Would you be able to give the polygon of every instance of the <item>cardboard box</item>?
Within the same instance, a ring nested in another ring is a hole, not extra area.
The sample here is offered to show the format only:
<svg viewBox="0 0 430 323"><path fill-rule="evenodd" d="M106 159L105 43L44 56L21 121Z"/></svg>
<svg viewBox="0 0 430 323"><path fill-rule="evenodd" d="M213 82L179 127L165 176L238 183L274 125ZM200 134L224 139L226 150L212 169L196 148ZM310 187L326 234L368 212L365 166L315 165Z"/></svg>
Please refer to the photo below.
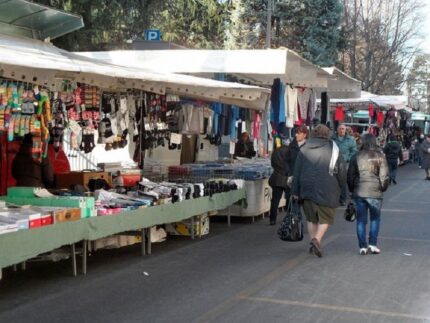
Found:
<svg viewBox="0 0 430 323"><path fill-rule="evenodd" d="M81 219L81 209L77 208L73 208L51 207L32 207L31 209L38 211L42 213L48 212L50 214L52 221L52 223L58 223L71 221L75 221Z"/></svg>
<svg viewBox="0 0 430 323"><path fill-rule="evenodd" d="M73 186L77 184L83 185L84 187L88 189L88 182L92 179L104 179L110 185L112 185L112 180L111 175L107 172L71 172L69 173L64 173L56 174L56 187L59 189L69 189Z"/></svg>
<svg viewBox="0 0 430 323"><path fill-rule="evenodd" d="M165 225L166 232L171 235L191 236L191 219L180 222L171 223ZM194 236L209 234L209 230L210 224L209 217L206 215L202 215L200 222L198 217L195 218L194 225Z"/></svg>

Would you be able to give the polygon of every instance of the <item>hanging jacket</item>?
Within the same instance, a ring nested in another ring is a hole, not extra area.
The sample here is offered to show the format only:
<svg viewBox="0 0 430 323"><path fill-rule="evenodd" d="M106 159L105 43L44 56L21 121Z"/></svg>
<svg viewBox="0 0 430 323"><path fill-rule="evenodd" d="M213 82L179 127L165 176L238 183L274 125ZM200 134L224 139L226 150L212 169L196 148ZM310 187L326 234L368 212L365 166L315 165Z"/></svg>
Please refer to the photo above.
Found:
<svg viewBox="0 0 430 323"><path fill-rule="evenodd" d="M383 193L387 190L389 183L388 166L386 158L380 151L374 150L362 150L352 157L348 170L347 177L348 188L353 195L353 197L368 198L383 198Z"/></svg>

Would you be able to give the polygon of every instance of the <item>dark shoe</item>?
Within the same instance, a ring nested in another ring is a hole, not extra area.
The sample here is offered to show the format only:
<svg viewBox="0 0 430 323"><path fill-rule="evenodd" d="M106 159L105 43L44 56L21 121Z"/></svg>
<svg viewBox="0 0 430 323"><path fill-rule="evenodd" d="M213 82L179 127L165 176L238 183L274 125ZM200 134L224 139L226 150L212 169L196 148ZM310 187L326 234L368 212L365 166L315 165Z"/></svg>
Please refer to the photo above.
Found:
<svg viewBox="0 0 430 323"><path fill-rule="evenodd" d="M276 225L276 221L274 220L270 220L269 226L270 225Z"/></svg>
<svg viewBox="0 0 430 323"><path fill-rule="evenodd" d="M395 184L396 186L397 183L395 179L392 179L393 184Z"/></svg>
<svg viewBox="0 0 430 323"><path fill-rule="evenodd" d="M314 254L319 257L322 257L322 254L320 245L319 241L315 238L314 237L311 241L311 247Z"/></svg>
<svg viewBox="0 0 430 323"><path fill-rule="evenodd" d="M430 180L430 177L426 177L426 180Z"/></svg>

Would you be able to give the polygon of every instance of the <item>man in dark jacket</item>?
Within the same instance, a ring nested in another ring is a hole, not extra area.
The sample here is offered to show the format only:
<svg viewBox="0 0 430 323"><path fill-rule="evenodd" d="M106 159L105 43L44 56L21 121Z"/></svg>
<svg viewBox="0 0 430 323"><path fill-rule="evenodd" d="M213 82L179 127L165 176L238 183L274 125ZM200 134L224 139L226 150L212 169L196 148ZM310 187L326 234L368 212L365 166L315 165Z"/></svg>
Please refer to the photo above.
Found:
<svg viewBox="0 0 430 323"><path fill-rule="evenodd" d="M54 179L54 175L52 166L48 158L44 158L40 161L32 158L32 136L28 134L24 136L24 139L20 149L20 150L15 157L12 164L12 174L16 181L16 186L35 187L44 187L49 188L53 187Z"/></svg>
<svg viewBox="0 0 430 323"><path fill-rule="evenodd" d="M377 239L379 231L383 193L387 188L389 183L388 168L387 162L385 156L377 148L375 135L367 134L363 138L363 146L359 153L353 156L348 169L347 180L349 189L352 194L355 201L357 213L357 234L359 245L359 251L362 256L368 253L380 254L380 250L377 246ZM368 217L368 213L370 213L369 243L367 243L366 236L366 228Z"/></svg>
<svg viewBox="0 0 430 323"><path fill-rule="evenodd" d="M397 141L395 136L394 135L390 135L388 139L388 142L384 148L384 152L388 163L390 182L391 183L397 184L396 179L396 175L398 166L399 158L401 163L403 157L402 155L402 151L400 143Z"/></svg>
<svg viewBox="0 0 430 323"><path fill-rule="evenodd" d="M323 125L318 125L313 130L310 138L302 148L297 158L294 173L292 192L293 196L303 200L303 208L307 222L308 230L311 240L311 246L310 251L319 257L322 257L321 246L321 241L329 226L334 224L335 210L339 205L339 198L341 187L346 184L346 166L342 156L336 144L329 139L330 135L330 129Z"/></svg>

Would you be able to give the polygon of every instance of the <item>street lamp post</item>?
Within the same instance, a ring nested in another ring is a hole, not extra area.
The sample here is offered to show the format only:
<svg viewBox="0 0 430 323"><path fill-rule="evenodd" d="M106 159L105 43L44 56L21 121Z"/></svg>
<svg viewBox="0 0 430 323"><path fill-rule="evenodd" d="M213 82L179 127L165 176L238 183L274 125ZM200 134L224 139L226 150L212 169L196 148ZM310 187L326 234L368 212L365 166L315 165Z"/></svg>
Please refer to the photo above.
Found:
<svg viewBox="0 0 430 323"><path fill-rule="evenodd" d="M266 0L268 1L267 12L267 16L266 35L266 43L265 47L268 48L272 47L271 46L271 38L272 20L273 4L273 0Z"/></svg>

